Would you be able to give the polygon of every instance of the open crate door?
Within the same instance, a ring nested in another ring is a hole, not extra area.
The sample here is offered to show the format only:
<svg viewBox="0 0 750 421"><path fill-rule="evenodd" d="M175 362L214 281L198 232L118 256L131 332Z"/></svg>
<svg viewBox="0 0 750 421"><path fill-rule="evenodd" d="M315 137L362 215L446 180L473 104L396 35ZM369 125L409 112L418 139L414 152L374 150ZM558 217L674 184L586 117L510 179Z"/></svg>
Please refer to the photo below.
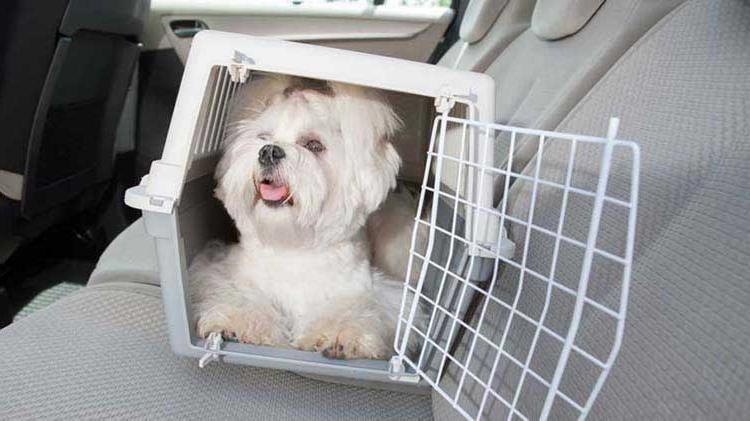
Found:
<svg viewBox="0 0 750 421"><path fill-rule="evenodd" d="M415 225L395 348L398 353L391 361L392 376L414 371L467 419L581 419L587 415L618 353L623 333L632 258L638 189L639 151L636 144L616 139L618 119L611 119L607 137L601 138L519 128L450 117L446 110L435 121ZM499 193L500 203L487 205L470 194L472 189L485 192L489 181ZM508 159L489 164L471 158L478 149L481 155L495 150ZM418 343L416 354L408 352L407 343ZM524 156L534 156L527 165L518 161Z"/></svg>

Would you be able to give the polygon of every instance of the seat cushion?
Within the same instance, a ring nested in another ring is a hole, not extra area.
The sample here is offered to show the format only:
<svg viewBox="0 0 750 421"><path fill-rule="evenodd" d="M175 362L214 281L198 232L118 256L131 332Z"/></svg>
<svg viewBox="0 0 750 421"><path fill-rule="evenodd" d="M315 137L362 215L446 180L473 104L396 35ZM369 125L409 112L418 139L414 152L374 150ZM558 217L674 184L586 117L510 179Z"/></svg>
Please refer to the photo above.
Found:
<svg viewBox="0 0 750 421"><path fill-rule="evenodd" d="M166 418L219 419L431 419L430 396L413 395L319 382L288 372L225 364L212 364L200 370L195 360L175 356L169 348L158 288L154 286L112 282L104 285L85 288L0 331L0 347L6 354L0 361L0 419L35 419L52 417L63 419L162 419Z"/></svg>
<svg viewBox="0 0 750 421"><path fill-rule="evenodd" d="M147 234L143 218L139 218L124 230L112 241L101 255L97 264L89 279L88 285L93 285L110 282L118 282L126 279L130 282L149 284L158 286L160 284L157 259L154 239Z"/></svg>

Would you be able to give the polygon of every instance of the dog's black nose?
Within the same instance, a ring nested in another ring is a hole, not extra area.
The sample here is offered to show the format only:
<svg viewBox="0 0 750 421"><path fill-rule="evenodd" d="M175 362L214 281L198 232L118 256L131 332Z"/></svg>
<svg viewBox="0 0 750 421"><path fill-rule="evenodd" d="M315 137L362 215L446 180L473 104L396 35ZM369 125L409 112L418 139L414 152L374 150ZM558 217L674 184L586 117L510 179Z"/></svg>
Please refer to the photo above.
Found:
<svg viewBox="0 0 750 421"><path fill-rule="evenodd" d="M264 166L271 166L276 165L279 161L285 157L285 153L283 149L275 145L269 144L264 146L260 149L258 159L260 163Z"/></svg>

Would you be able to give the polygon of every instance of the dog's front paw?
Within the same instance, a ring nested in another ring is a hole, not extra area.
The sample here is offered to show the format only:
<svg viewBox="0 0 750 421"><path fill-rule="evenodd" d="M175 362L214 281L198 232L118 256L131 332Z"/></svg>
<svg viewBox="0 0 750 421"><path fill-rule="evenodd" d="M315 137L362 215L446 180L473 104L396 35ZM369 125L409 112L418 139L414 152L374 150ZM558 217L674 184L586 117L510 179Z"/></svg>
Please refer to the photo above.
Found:
<svg viewBox="0 0 750 421"><path fill-rule="evenodd" d="M316 332L307 334L297 338L293 341L292 346L297 349L305 351L310 351L319 352L331 346L335 337L332 333L318 331Z"/></svg>
<svg viewBox="0 0 750 421"><path fill-rule="evenodd" d="M223 312L212 312L199 317L196 327L197 333L200 338L207 338L212 332L220 333L224 339L234 338L236 334L234 330L236 326L232 326L230 318L226 316Z"/></svg>
<svg viewBox="0 0 750 421"><path fill-rule="evenodd" d="M383 337L374 332L369 332L354 328L344 328L338 332L333 341L322 349L322 355L328 358L335 359L385 359L390 355L389 348Z"/></svg>
<svg viewBox="0 0 750 421"><path fill-rule="evenodd" d="M258 345L264 345L280 347L285 347L289 345L289 337L287 331L275 316L265 313L255 311L245 312L243 319L240 324L240 328L236 330L236 338L242 343Z"/></svg>
<svg viewBox="0 0 750 421"><path fill-rule="evenodd" d="M198 320L197 327L198 335L204 338L213 332L220 332L224 338L237 340L242 343L281 347L288 346L289 340L288 334L282 323L274 315L258 311L235 311L223 312L215 311L201 316Z"/></svg>

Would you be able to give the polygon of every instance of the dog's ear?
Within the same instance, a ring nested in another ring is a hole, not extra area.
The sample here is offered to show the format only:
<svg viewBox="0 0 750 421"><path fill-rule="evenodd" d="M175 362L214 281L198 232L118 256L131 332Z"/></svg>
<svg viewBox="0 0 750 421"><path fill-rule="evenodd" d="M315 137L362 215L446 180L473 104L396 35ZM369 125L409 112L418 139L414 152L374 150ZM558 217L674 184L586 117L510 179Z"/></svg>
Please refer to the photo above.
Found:
<svg viewBox="0 0 750 421"><path fill-rule="evenodd" d="M351 157L350 174L358 186L361 197L358 204L369 214L377 209L396 185L396 177L402 162L391 141L401 127L401 120L379 91L346 84L330 83L337 99L333 102L337 108L336 112L340 117L340 129L347 152L347 156Z"/></svg>
<svg viewBox="0 0 750 421"><path fill-rule="evenodd" d="M384 178L388 181L388 193L395 188L397 184L396 179L400 169L402 161L397 151L392 142L390 137L385 137L381 139L379 147L381 149L379 155L381 158L380 167L383 173Z"/></svg>
<svg viewBox="0 0 750 421"><path fill-rule="evenodd" d="M402 121L395 112L382 93L376 90L338 83L330 83L333 94L337 99L335 103L338 108L338 113L341 117L341 131L345 137L349 136L353 146L359 148L376 146L376 141L388 141L393 138L402 126Z"/></svg>
<svg viewBox="0 0 750 421"><path fill-rule="evenodd" d="M236 148L235 144L230 144L225 150L215 169L214 178L216 181L216 186L214 190L214 196L226 206L228 206L226 201L229 195L236 192L230 191L235 189L230 180L226 179L227 175L231 168L234 150Z"/></svg>

